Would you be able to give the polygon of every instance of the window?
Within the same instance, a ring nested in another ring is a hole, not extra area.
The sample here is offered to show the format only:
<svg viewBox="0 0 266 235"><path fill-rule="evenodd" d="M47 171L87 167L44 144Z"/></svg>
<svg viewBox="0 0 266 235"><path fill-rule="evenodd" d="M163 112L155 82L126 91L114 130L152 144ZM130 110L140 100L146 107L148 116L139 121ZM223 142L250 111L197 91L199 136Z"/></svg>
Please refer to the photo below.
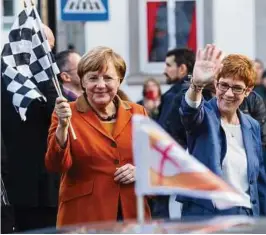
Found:
<svg viewBox="0 0 266 235"><path fill-rule="evenodd" d="M168 50L175 47L179 48L188 47L195 51L196 51L199 40L198 30L199 26L199 7L202 2L201 0L146 0L142 0L139 7L140 19L140 64L141 72L148 73L162 73L164 64L165 56Z"/></svg>
<svg viewBox="0 0 266 235"><path fill-rule="evenodd" d="M10 29L13 23L14 19L14 14L15 16L14 9L14 0L4 0L3 2L4 6L3 13L4 17L3 18L4 28L6 29Z"/></svg>
<svg viewBox="0 0 266 235"><path fill-rule="evenodd" d="M14 14L13 0L4 0L4 16L13 16Z"/></svg>

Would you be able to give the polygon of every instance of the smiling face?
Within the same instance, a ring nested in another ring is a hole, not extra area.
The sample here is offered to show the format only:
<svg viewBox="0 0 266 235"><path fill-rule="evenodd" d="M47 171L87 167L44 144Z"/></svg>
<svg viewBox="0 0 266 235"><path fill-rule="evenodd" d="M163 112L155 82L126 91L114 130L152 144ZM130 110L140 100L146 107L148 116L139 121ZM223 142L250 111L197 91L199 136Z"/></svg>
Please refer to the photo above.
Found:
<svg viewBox="0 0 266 235"><path fill-rule="evenodd" d="M227 56L222 60L223 67L222 65L222 70L218 73L217 77L216 90L216 94L218 102L218 107L222 115L234 115L245 97L248 96L252 89L253 89L256 78L256 74L253 63L249 58L243 55L237 54L231 54Z"/></svg>
<svg viewBox="0 0 266 235"><path fill-rule="evenodd" d="M227 77L225 78L221 77L216 85L216 94L218 103L218 107L222 115L230 115L234 114L246 96L248 96L252 89L253 88L247 88L247 87L243 81L239 79L235 79L232 77Z"/></svg>
<svg viewBox="0 0 266 235"><path fill-rule="evenodd" d="M120 85L120 79L112 62L108 62L106 68L102 70L104 71L87 72L84 76L82 80L82 85L85 90L87 97L88 101L93 105L96 107L100 108L105 107L109 104L110 104L113 99L117 93L118 89Z"/></svg>

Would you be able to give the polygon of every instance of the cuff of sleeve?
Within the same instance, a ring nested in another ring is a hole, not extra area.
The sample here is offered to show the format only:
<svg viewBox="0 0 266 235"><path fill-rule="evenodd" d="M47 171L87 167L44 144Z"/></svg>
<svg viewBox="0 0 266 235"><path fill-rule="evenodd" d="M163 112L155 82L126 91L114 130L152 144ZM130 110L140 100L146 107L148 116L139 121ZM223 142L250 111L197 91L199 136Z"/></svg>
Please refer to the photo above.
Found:
<svg viewBox="0 0 266 235"><path fill-rule="evenodd" d="M201 104L201 100L197 101L192 101L189 97L187 91L185 95L185 100L188 105L192 108L198 108L200 105Z"/></svg>
<svg viewBox="0 0 266 235"><path fill-rule="evenodd" d="M63 153L67 151L68 150L70 146L70 142L69 139L70 137L68 133L66 145L63 149L61 146L60 146L56 137L56 135L54 135L55 141L55 151L59 153Z"/></svg>

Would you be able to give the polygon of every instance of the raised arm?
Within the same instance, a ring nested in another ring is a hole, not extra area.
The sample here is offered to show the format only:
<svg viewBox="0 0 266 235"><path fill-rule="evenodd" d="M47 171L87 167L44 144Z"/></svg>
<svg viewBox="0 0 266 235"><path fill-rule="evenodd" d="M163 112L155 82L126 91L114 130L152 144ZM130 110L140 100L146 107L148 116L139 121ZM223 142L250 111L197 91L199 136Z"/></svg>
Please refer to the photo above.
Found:
<svg viewBox="0 0 266 235"><path fill-rule="evenodd" d="M213 83L216 76L222 67L221 61L222 59L222 51L213 45L207 45L204 50L198 49L197 55L190 86L182 100L180 111L182 123L183 123L186 129L191 128L193 126L201 123L203 119L204 115L204 111L201 107L202 99L202 92L204 87L208 84Z"/></svg>
<svg viewBox="0 0 266 235"><path fill-rule="evenodd" d="M187 98L193 102L200 102L202 98L202 91L205 86L210 83L213 83L215 78L217 74L220 70L222 66L221 62L222 56L222 51L213 45L208 44L205 48L204 50L199 49L197 53L197 55L195 65L193 71L193 76L191 80L191 85L187 92Z"/></svg>

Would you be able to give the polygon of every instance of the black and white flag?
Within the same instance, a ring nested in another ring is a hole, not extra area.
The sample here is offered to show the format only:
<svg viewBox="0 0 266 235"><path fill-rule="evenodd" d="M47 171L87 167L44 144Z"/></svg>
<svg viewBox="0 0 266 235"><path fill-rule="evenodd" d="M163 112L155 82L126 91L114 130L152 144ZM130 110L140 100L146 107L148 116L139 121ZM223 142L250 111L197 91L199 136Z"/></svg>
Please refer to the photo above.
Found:
<svg viewBox="0 0 266 235"><path fill-rule="evenodd" d="M20 115L22 120L26 121L26 113L28 105L35 99L42 99L46 101L46 97L41 92L38 88L38 83L47 81L47 80L51 79L59 73L59 70L52 55L50 46L46 37L43 32L42 24L36 8L31 6L24 9L18 16L13 25L9 34L9 42L5 44L1 56L1 72L2 86L4 85L12 97L12 101L15 108Z"/></svg>

